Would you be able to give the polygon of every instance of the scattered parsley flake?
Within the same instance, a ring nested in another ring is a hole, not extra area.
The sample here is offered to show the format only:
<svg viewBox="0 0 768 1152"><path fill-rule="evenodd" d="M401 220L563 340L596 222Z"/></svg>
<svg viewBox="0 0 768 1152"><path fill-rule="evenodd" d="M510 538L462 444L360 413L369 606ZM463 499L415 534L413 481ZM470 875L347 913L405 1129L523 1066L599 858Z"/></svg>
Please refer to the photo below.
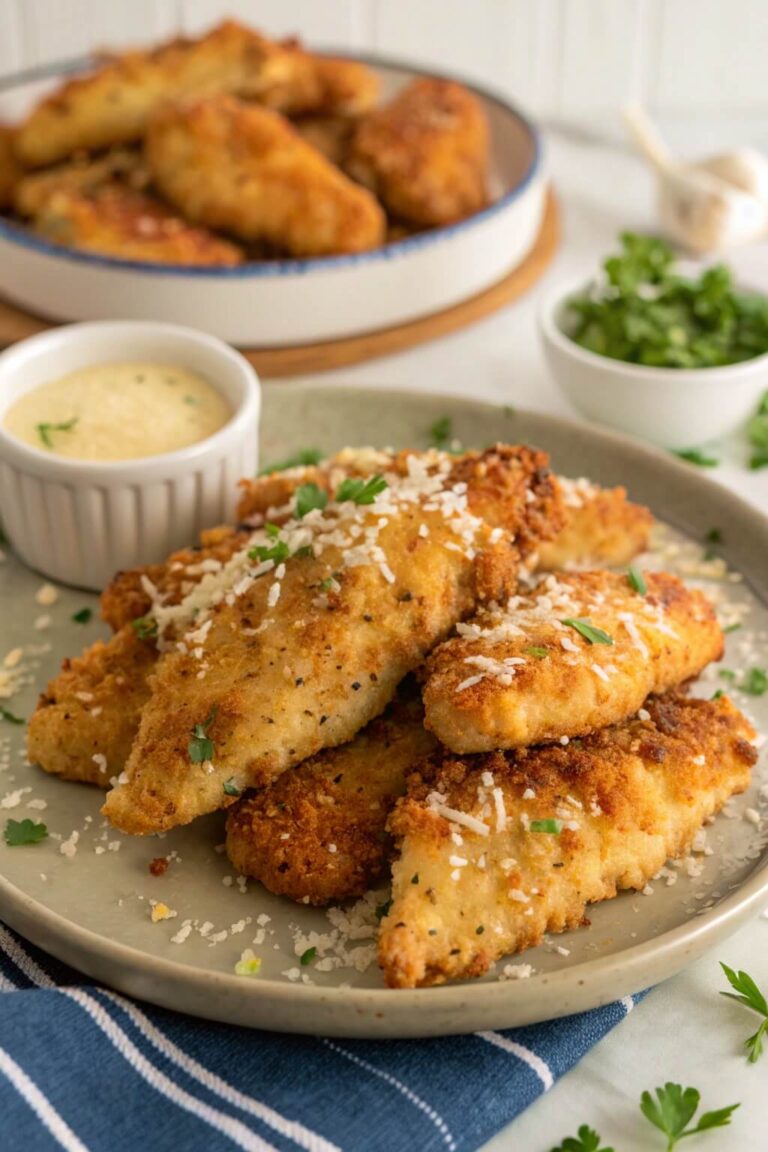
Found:
<svg viewBox="0 0 768 1152"><path fill-rule="evenodd" d="M292 456L260 469L258 475L265 475L304 466L314 466L318 464L325 458L325 454L318 449L309 448L300 450Z"/></svg>
<svg viewBox="0 0 768 1152"><path fill-rule="evenodd" d="M768 466L768 390L763 395L757 410L747 426L747 434L750 444L755 450L750 457L749 466L751 470L758 470Z"/></svg>
<svg viewBox="0 0 768 1152"><path fill-rule="evenodd" d="M748 1063L756 1063L764 1051L764 1039L768 1034L768 1001L755 982L747 973L741 970L736 972L721 962L721 967L734 992L720 992L722 996L733 999L749 1008L764 1018L757 1031L744 1042L748 1052Z"/></svg>
<svg viewBox="0 0 768 1152"><path fill-rule="evenodd" d="M700 467L710 468L719 466L720 462L718 458L706 455L702 450L693 448L693 449L678 450L673 452L673 455L684 461Z"/></svg>
<svg viewBox="0 0 768 1152"><path fill-rule="evenodd" d="M43 823L36 823L29 818L18 821L10 818L6 823L4 834L5 843L9 846L19 846L38 843L48 836L47 826Z"/></svg>
<svg viewBox="0 0 768 1152"><path fill-rule="evenodd" d="M51 433L71 431L78 424L78 417L72 417L67 421L59 423L39 423L35 426L38 434L44 446L50 449L54 447L51 437Z"/></svg>
<svg viewBox="0 0 768 1152"><path fill-rule="evenodd" d="M630 565L627 571L627 576L628 582L634 591L644 597L647 593L647 584L643 574L639 568L634 565Z"/></svg>
<svg viewBox="0 0 768 1152"><path fill-rule="evenodd" d="M5 707L0 704L0 718L9 723L17 725L21 725L25 723L24 719L17 716Z"/></svg>
<svg viewBox="0 0 768 1152"><path fill-rule="evenodd" d="M241 794L241 790L234 782L233 777L223 783L223 790L226 795L236 797ZM206 759L210 759L212 757L206 757Z"/></svg>
<svg viewBox="0 0 768 1152"><path fill-rule="evenodd" d="M562 829L562 823L558 820L551 817L546 819L532 820L529 826L529 831L533 833L541 833L553 835L559 835Z"/></svg>
<svg viewBox="0 0 768 1152"><path fill-rule="evenodd" d="M668 1137L667 1152L672 1152L681 1139L706 1130L730 1125L732 1113L740 1106L736 1104L721 1109L703 1114L694 1128L687 1127L697 1110L700 1102L700 1093L694 1088L684 1088L678 1084L667 1082L664 1086L655 1088L656 1099L647 1091L642 1094L640 1108L647 1120Z"/></svg>
<svg viewBox="0 0 768 1152"><path fill-rule="evenodd" d="M309 512L315 509L324 509L328 501L328 494L315 483L308 483L298 487L295 500L296 518L301 519Z"/></svg>
<svg viewBox="0 0 768 1152"><path fill-rule="evenodd" d="M745 673L739 686L742 691L750 695L757 696L762 696L768 689L768 675L764 669L758 667L754 667Z"/></svg>
<svg viewBox="0 0 768 1152"><path fill-rule="evenodd" d="M525 653L529 654L538 659L545 659L549 654L547 647L535 646L530 646L524 649Z"/></svg>
<svg viewBox="0 0 768 1152"><path fill-rule="evenodd" d="M249 550L248 555L249 559L261 562L272 561L277 565L288 560L291 555L289 546L286 542L276 537L279 530L277 526L267 524L266 529L267 533L275 542L271 545L257 545Z"/></svg>
<svg viewBox="0 0 768 1152"><path fill-rule="evenodd" d="M148 639L156 636L158 629L157 619L147 615L136 619L131 622L133 628L136 634L139 639Z"/></svg>
<svg viewBox="0 0 768 1152"><path fill-rule="evenodd" d="M722 629L724 634L730 634L735 632L739 630L742 626L740 622L736 622Z"/></svg>
<svg viewBox="0 0 768 1152"><path fill-rule="evenodd" d="M713 694L711 698L712 702L718 700L724 696L724 693L722 689L717 689Z"/></svg>
<svg viewBox="0 0 768 1152"><path fill-rule="evenodd" d="M360 478L348 478L343 481L337 490L335 497L336 502L344 502L349 501L359 505L369 505L374 503L375 497L388 487L388 483L381 474L377 474L366 479Z"/></svg>
<svg viewBox="0 0 768 1152"><path fill-rule="evenodd" d="M591 645L598 644L613 645L614 641L608 633L598 627L594 626L588 619L574 618L566 618L561 621L561 623L570 627L577 631Z"/></svg>
<svg viewBox="0 0 768 1152"><path fill-rule="evenodd" d="M614 1148L601 1145L601 1138L597 1132L586 1125L581 1125L576 1137L567 1137L551 1152L614 1152Z"/></svg>
<svg viewBox="0 0 768 1152"><path fill-rule="evenodd" d="M193 733L188 745L188 755L192 763L202 763L212 760L214 755L214 743L208 736L208 730L215 720L218 705L213 705L207 718L203 723L194 724Z"/></svg>
<svg viewBox="0 0 768 1152"><path fill-rule="evenodd" d="M74 613L71 617L72 622L81 624L85 624L89 623L93 615L93 611L90 607L85 607Z"/></svg>
<svg viewBox="0 0 768 1152"><path fill-rule="evenodd" d="M317 954L317 948L314 946L307 948L300 958L300 964L303 966L308 966L315 958Z"/></svg>
<svg viewBox="0 0 768 1152"><path fill-rule="evenodd" d="M734 682L736 679L736 673L730 669L722 668L717 672L720 678L729 682Z"/></svg>
<svg viewBox="0 0 768 1152"><path fill-rule="evenodd" d="M461 448L454 435L452 418L448 416L441 417L431 426L430 433L430 445L440 451L444 451L451 452Z"/></svg>

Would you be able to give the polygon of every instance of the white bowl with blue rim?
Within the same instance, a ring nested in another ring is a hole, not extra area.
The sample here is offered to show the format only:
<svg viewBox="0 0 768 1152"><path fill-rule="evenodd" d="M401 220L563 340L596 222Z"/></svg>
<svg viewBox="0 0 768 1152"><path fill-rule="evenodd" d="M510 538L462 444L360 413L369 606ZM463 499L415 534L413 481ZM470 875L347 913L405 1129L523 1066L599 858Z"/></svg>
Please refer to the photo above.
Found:
<svg viewBox="0 0 768 1152"><path fill-rule="evenodd" d="M0 296L50 320L153 319L196 327L230 342L246 346L286 346L338 339L402 324L446 309L490 287L522 262L536 240L544 212L546 189L539 136L533 124L505 99L468 84L480 99L488 117L491 134L491 204L464 221L399 240L371 252L334 257L253 262L235 268L194 268L124 261L51 244L13 221L0 217ZM50 81L9 90L0 95L0 121L17 119L52 85ZM383 101L423 72L377 58L367 61L380 78Z"/></svg>

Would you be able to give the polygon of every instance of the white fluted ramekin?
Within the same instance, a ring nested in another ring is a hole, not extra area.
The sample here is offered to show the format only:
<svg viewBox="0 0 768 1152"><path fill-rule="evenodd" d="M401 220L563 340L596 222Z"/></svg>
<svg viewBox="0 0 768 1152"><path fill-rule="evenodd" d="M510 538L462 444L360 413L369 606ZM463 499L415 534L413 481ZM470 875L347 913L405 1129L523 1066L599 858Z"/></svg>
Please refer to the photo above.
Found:
<svg viewBox="0 0 768 1152"><path fill-rule="evenodd" d="M182 326L151 322L106 321L69 325L31 338L0 354L0 503L4 529L17 554L31 567L60 582L95 590L101 589L118 570L163 559L172 550L194 542L199 530L233 519L239 478L256 472L261 388L254 370L243 356L215 338ZM174 452L134 460L111 462L70 460L25 444L2 428L4 413L16 399L37 386L97 363L142 360L183 366L204 376L229 402L234 413L226 425L210 437Z"/></svg>

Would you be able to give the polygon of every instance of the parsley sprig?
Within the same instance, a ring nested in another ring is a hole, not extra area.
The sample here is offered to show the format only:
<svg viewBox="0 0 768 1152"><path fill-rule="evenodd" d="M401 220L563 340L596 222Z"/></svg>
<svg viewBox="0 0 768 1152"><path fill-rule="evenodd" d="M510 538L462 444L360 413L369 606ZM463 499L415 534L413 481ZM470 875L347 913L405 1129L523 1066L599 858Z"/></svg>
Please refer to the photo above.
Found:
<svg viewBox="0 0 768 1152"><path fill-rule="evenodd" d="M23 718L17 716L5 707L0 704L0 718L5 721L12 724L21 725L25 722Z"/></svg>
<svg viewBox="0 0 768 1152"><path fill-rule="evenodd" d="M561 623L570 627L576 631L591 645L599 644L608 645L613 645L613 639L608 633L591 623L588 619L576 618L564 618Z"/></svg>
<svg viewBox="0 0 768 1152"><path fill-rule="evenodd" d="M248 555L250 559L262 562L271 560L276 565L289 559L291 554L288 544L279 538L280 530L279 526L268 522L265 526L266 534L273 543L265 545L257 545L249 550Z"/></svg>
<svg viewBox="0 0 768 1152"><path fill-rule="evenodd" d="M316 465L323 459L325 454L320 449L308 448L297 451L294 455L275 463L263 467L258 474L265 475L298 467Z"/></svg>
<svg viewBox="0 0 768 1152"><path fill-rule="evenodd" d="M374 503L376 496L388 488L388 483L381 474L377 474L366 479L349 477L342 482L336 492L335 499L338 503L349 501L359 505L369 505Z"/></svg>
<svg viewBox="0 0 768 1152"><path fill-rule="evenodd" d="M568 1136L564 1139L560 1145L552 1149L552 1152L614 1152L614 1148L602 1145L600 1136L597 1132L585 1125L579 1127L577 1137Z"/></svg>
<svg viewBox="0 0 768 1152"><path fill-rule="evenodd" d="M213 760L215 750L214 743L208 735L208 730L214 722L217 712L217 705L213 705L208 716L204 722L195 724L192 730L192 736L188 745L188 753L191 763L202 763Z"/></svg>
<svg viewBox="0 0 768 1152"><path fill-rule="evenodd" d="M10 847L34 844L39 842L48 836L47 826L43 823L36 823L29 818L18 821L10 818L6 823L4 834L5 843Z"/></svg>
<svg viewBox="0 0 768 1152"><path fill-rule="evenodd" d="M684 1088L678 1084L667 1082L664 1086L655 1088L656 1099L647 1091L642 1094L640 1108L644 1116L667 1137L667 1152L673 1152L679 1141L687 1137L707 1130L730 1125L732 1113L740 1106L736 1104L721 1109L705 1113L700 1117L695 1127L688 1127L700 1104L700 1092L692 1087Z"/></svg>
<svg viewBox="0 0 768 1152"><path fill-rule="evenodd" d="M733 999L765 1017L756 1032L745 1040L749 1063L756 1063L764 1051L764 1039L768 1034L768 1001L755 982L747 973L741 970L736 972L721 961L721 967L734 992L720 992L722 996Z"/></svg>
<svg viewBox="0 0 768 1152"><path fill-rule="evenodd" d="M64 432L73 430L78 422L78 417L72 417L67 421L56 423L40 423L36 424L36 430L42 442L47 448L52 449L54 445L51 437L51 433L56 432Z"/></svg>
<svg viewBox="0 0 768 1152"><path fill-rule="evenodd" d="M301 519L311 511L315 509L324 509L328 501L328 494L319 487L315 482L300 485L296 492L295 503L296 517Z"/></svg>

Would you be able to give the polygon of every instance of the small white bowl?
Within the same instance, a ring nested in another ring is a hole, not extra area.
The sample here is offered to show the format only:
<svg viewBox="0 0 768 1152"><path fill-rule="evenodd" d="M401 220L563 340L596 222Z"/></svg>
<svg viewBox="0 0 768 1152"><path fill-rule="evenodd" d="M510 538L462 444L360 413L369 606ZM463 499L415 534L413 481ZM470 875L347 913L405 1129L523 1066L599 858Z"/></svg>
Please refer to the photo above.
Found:
<svg viewBox="0 0 768 1152"><path fill-rule="evenodd" d="M768 353L725 367L694 369L655 368L616 360L592 352L575 343L568 334L567 300L586 291L590 284L583 279L564 288L562 284L546 297L539 313L539 325L547 363L558 385L578 410L597 423L607 425L668 449L686 449L718 440L734 431L753 415L763 392L768 388Z"/></svg>
<svg viewBox="0 0 768 1152"><path fill-rule="evenodd" d="M217 339L188 328L155 322L107 321L70 325L31 338L0 354L0 502L4 528L16 552L31 567L60 582L94 590L102 589L118 570L161 560L172 550L194 542L200 529L233 519L239 478L256 472L261 388L253 368L241 355ZM4 413L18 397L46 382L55 380L81 368L99 363L139 360L180 365L204 376L229 402L234 414L224 427L205 440L171 453L124 461L110 462L70 460L27 445L3 429Z"/></svg>

